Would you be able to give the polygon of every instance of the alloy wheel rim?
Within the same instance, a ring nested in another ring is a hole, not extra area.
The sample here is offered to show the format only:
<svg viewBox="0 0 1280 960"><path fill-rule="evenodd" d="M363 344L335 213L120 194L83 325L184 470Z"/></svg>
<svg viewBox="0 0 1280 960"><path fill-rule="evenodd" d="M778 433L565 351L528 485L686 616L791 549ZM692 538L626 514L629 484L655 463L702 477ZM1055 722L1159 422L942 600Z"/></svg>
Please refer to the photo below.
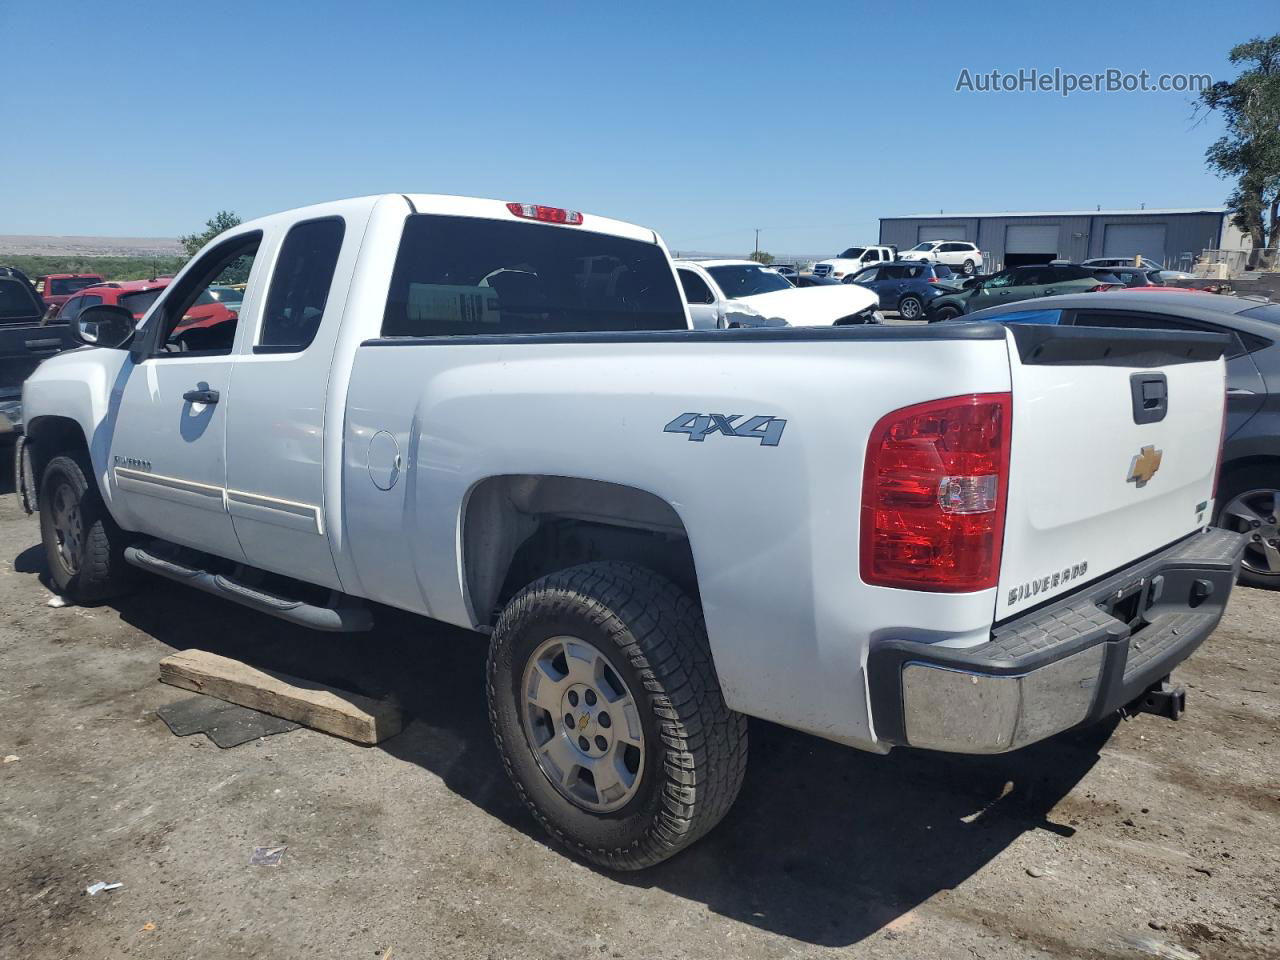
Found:
<svg viewBox="0 0 1280 960"><path fill-rule="evenodd" d="M61 483L55 491L52 506L52 521L57 547L58 556L67 573L75 575L79 570L83 547L83 527L79 503L73 491L68 483Z"/></svg>
<svg viewBox="0 0 1280 960"><path fill-rule="evenodd" d="M1223 510L1222 524L1230 529L1246 534L1248 538L1242 562L1243 566L1254 573L1269 576L1280 576L1280 522L1280 489L1260 488L1243 492L1231 500Z"/></svg>
<svg viewBox="0 0 1280 960"><path fill-rule="evenodd" d="M643 779L645 754L644 734L635 697L606 655L589 642L577 637L556 636L541 643L527 660L520 689L520 714L526 741L540 769L557 791L575 805L594 814L619 810L636 795Z"/></svg>
<svg viewBox="0 0 1280 960"><path fill-rule="evenodd" d="M906 319L915 319L919 313L919 307L916 301L908 299L900 307L900 313Z"/></svg>

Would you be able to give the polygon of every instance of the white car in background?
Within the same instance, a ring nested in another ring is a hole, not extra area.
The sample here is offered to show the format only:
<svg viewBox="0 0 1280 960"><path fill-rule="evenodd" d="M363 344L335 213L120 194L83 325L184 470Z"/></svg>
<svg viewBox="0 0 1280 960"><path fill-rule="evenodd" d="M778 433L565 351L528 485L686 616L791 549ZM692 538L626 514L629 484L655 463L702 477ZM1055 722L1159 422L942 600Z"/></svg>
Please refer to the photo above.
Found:
<svg viewBox="0 0 1280 960"><path fill-rule="evenodd" d="M899 259L927 261L944 264L968 277L983 270L983 259L981 251L972 242L948 240L934 240L922 242L899 255Z"/></svg>
<svg viewBox="0 0 1280 960"><path fill-rule="evenodd" d="M840 279L865 268L894 260L897 256L897 247L884 245L857 245L846 249L837 257L821 261L815 264L812 271L815 276L824 278L829 277Z"/></svg>
<svg viewBox="0 0 1280 960"><path fill-rule="evenodd" d="M754 260L675 260L676 269L695 329L715 329L733 326L759 326L764 321L781 320L792 326L828 326L838 324L880 322L875 294L863 287L843 283L799 288L775 271Z"/></svg>

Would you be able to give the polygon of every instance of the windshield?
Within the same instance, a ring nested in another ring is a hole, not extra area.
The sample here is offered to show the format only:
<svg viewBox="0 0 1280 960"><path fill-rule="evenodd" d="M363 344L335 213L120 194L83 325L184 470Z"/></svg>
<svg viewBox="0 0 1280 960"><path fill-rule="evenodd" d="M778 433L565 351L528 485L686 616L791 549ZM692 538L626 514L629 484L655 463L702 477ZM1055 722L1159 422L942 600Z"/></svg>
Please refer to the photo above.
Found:
<svg viewBox="0 0 1280 960"><path fill-rule="evenodd" d="M760 265L735 265L715 266L707 268L708 273L713 277L728 299L738 299L792 288L791 284L784 278Z"/></svg>
<svg viewBox="0 0 1280 960"><path fill-rule="evenodd" d="M239 303L243 302L243 293L235 288L222 286L213 286L208 288L208 293L210 297L224 304Z"/></svg>
<svg viewBox="0 0 1280 960"><path fill-rule="evenodd" d="M50 281L51 295L66 295L73 294L86 287L100 283L102 278L96 275L90 276L70 278L56 278Z"/></svg>
<svg viewBox="0 0 1280 960"><path fill-rule="evenodd" d="M837 259L857 259L861 257L865 250L863 247L851 247L842 252Z"/></svg>
<svg viewBox="0 0 1280 960"><path fill-rule="evenodd" d="M922 242L909 249L912 251L931 251L935 245L935 242Z"/></svg>
<svg viewBox="0 0 1280 960"><path fill-rule="evenodd" d="M141 316L158 299L164 288L157 289L134 293L121 294L118 299L118 304L128 310L136 316Z"/></svg>

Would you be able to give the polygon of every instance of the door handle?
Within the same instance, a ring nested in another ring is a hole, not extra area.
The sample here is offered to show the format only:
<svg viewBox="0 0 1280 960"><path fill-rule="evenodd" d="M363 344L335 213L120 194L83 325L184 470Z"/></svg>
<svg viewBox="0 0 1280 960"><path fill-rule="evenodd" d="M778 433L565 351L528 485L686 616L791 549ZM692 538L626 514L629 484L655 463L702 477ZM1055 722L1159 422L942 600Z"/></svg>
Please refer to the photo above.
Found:
<svg viewBox="0 0 1280 960"><path fill-rule="evenodd" d="M56 352L62 344L62 338L50 338L46 339L36 339L23 341L25 346L30 352Z"/></svg>
<svg viewBox="0 0 1280 960"><path fill-rule="evenodd" d="M191 403L214 404L218 403L220 396L219 391L211 389L195 389L187 391L183 395L183 400Z"/></svg>
<svg viewBox="0 0 1280 960"><path fill-rule="evenodd" d="M1256 395L1255 391L1241 388L1228 388L1226 392L1228 396L1254 396Z"/></svg>

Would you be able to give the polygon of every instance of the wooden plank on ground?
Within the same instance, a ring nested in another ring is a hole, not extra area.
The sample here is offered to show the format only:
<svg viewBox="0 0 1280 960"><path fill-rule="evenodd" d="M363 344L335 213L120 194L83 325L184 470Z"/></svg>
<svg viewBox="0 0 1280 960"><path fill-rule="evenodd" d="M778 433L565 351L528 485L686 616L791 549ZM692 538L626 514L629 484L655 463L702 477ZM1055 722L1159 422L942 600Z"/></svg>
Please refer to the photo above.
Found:
<svg viewBox="0 0 1280 960"><path fill-rule="evenodd" d="M163 682L257 710L362 744L377 744L401 731L403 723L399 707L387 701L377 700L287 675L254 668L242 662L201 650L190 649L173 654L160 661L160 678Z"/></svg>

